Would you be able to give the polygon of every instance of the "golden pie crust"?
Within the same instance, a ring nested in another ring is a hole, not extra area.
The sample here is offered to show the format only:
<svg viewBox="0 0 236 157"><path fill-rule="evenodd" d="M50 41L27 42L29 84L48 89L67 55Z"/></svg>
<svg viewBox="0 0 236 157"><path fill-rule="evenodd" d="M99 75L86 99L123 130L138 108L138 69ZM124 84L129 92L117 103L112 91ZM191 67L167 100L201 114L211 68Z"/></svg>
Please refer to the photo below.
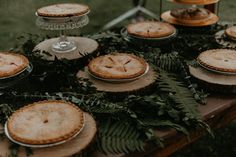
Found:
<svg viewBox="0 0 236 157"><path fill-rule="evenodd" d="M129 35L140 37L149 38L158 38L165 37L171 35L175 32L175 27L167 23L161 22L149 21L145 21L147 22L140 22L133 24L129 24L127 27L127 31Z"/></svg>
<svg viewBox="0 0 236 157"><path fill-rule="evenodd" d="M113 53L107 55L101 56L94 59L89 63L88 68L89 72L94 75L101 78L110 79L131 79L140 76L144 74L148 66L144 59L136 56L132 54L122 53Z"/></svg>
<svg viewBox="0 0 236 157"><path fill-rule="evenodd" d="M40 16L49 17L62 17L73 16L77 16L82 15L88 12L89 12L90 9L89 6L75 3L62 3L60 4L56 4L47 6L40 8L37 10L37 14Z"/></svg>
<svg viewBox="0 0 236 157"><path fill-rule="evenodd" d="M225 34L230 38L234 40L236 40L236 26L232 26L234 27L227 28L225 31Z"/></svg>
<svg viewBox="0 0 236 157"><path fill-rule="evenodd" d="M6 77L10 77L15 75L23 70L28 66L29 66L29 60L24 56L19 54L7 52L0 52L0 78Z"/></svg>
<svg viewBox="0 0 236 157"><path fill-rule="evenodd" d="M201 8L178 8L180 9L175 9L171 10L171 16L173 16L177 21L185 23L193 21L195 22L207 20L210 18L210 14L212 14L207 9Z"/></svg>
<svg viewBox="0 0 236 157"><path fill-rule="evenodd" d="M236 71L236 52L235 50L225 49L212 49L214 50L210 50L203 52L198 56L197 61L202 65L210 69L222 72L231 72L235 73Z"/></svg>
<svg viewBox="0 0 236 157"><path fill-rule="evenodd" d="M35 145L50 144L60 142L71 138L79 132L82 128L84 124L84 118L83 113L78 107L73 104L67 102L61 101L54 100L50 101L42 101L31 104L20 109L13 113L11 117L8 119L7 126L10 137L17 141L22 143Z"/></svg>

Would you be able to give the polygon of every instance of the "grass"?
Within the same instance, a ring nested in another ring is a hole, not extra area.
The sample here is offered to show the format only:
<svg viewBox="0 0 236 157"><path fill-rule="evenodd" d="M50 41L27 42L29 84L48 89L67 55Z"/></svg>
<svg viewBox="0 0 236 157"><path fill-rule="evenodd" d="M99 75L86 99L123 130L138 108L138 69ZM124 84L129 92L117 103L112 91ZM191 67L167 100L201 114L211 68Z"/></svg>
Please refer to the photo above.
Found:
<svg viewBox="0 0 236 157"><path fill-rule="evenodd" d="M35 25L35 20L36 18L35 13L36 9L42 6L49 4L64 2L77 2L84 3L88 4L91 8L90 21L89 25L82 29L83 33L90 34L101 30L101 28L104 24L123 13L127 10L131 8L131 0L73 0L15 0L0 0L0 41L0 51L7 50L14 46L17 37L23 33L44 34L49 33L46 31L42 31L38 29ZM205 137L196 142L192 144L180 151L172 155L172 157L216 157L232 157L236 156L236 123L232 123L229 127L222 129L218 130L216 135L216 139L212 139L209 137ZM235 0L221 0L220 7L220 14L221 20L230 21L236 21L236 4ZM159 0L148 0L147 8L158 14L159 12ZM166 10L175 7L180 7L179 5L168 3L170 2L164 2L164 10Z"/></svg>
<svg viewBox="0 0 236 157"><path fill-rule="evenodd" d="M35 20L36 18L35 13L36 9L42 6L49 4L65 2L77 2L84 3L88 4L91 8L90 21L89 25L82 29L83 33L87 34L99 31L104 24L123 13L127 10L131 8L131 0L122 1L120 0L39 0L6 0L0 0L0 16L0 50L7 50L14 46L15 41L17 36L19 36L23 33L40 33L44 34L49 32L42 31L38 29L35 25ZM220 11L220 16L222 20L232 21L236 21L236 3L232 0L221 0ZM148 0L147 8L158 14L159 14L159 0ZM180 5L169 3L171 2L164 2L164 10L166 10L175 7L180 7Z"/></svg>

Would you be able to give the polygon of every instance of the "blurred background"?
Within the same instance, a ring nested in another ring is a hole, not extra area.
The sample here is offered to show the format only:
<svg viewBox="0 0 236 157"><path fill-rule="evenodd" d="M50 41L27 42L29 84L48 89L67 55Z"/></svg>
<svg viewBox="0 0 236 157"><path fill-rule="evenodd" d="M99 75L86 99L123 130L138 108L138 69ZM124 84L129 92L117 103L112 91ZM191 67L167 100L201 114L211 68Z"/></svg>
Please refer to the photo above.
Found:
<svg viewBox="0 0 236 157"><path fill-rule="evenodd" d="M131 8L132 8L132 0L0 0L0 50L8 50L13 46L17 36L19 36L23 33L44 34L49 32L42 31L38 29L35 25L35 18L36 20L35 12L38 8L50 4L66 2L72 2L83 3L88 4L91 8L91 12L89 15L90 19L90 23L85 27L81 29L83 34L91 34L100 31L102 26L111 20L120 15ZM236 4L235 0L221 0L220 7L220 14L221 20L228 21L236 21ZM147 5L146 7L155 13L159 15L159 6L160 0L147 0ZM171 3L163 0L164 4L162 5L164 6L163 10L178 7L183 7L180 5Z"/></svg>

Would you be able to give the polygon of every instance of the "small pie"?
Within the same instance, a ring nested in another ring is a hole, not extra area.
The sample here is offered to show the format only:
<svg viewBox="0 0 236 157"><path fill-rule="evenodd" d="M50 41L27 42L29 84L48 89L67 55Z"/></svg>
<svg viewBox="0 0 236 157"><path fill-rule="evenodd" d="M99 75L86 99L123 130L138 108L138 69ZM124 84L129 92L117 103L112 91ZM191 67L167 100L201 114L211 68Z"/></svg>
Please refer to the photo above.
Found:
<svg viewBox="0 0 236 157"><path fill-rule="evenodd" d="M210 11L206 10L208 9L200 8L181 8L179 9L175 9L171 10L171 16L172 16L181 22L182 21L191 21L195 20L196 21L200 21L208 19L210 16Z"/></svg>
<svg viewBox="0 0 236 157"><path fill-rule="evenodd" d="M89 12L90 9L89 6L75 3L64 3L60 4L56 4L43 7L38 9L37 11L37 15L45 17L62 17L73 16L77 16L82 15L88 12Z"/></svg>
<svg viewBox="0 0 236 157"><path fill-rule="evenodd" d="M15 75L22 71L29 65L29 61L28 60L25 56L18 54L6 52L0 52L0 78L6 77L10 77Z"/></svg>
<svg viewBox="0 0 236 157"><path fill-rule="evenodd" d="M140 76L144 74L147 68L147 64L144 59L131 54L121 53L112 53L114 54L110 54L98 57L94 59L89 63L88 68L89 72L94 75L101 78L110 79L131 79Z"/></svg>
<svg viewBox="0 0 236 157"><path fill-rule="evenodd" d="M227 28L225 31L225 34L230 38L234 40L236 40L236 26L232 26L234 27Z"/></svg>
<svg viewBox="0 0 236 157"><path fill-rule="evenodd" d="M140 37L149 38L159 38L168 36L172 35L175 31L175 27L167 23L161 22L149 21L145 21L147 22L141 22L133 24L128 25L127 27L127 31L129 35Z"/></svg>
<svg viewBox="0 0 236 157"><path fill-rule="evenodd" d="M19 142L27 144L39 145L57 143L71 138L74 136L82 129L84 122L83 112L79 108L73 104L67 102L59 101L41 101L29 105L22 108L13 113L11 117L9 118L7 123L7 127L10 137Z"/></svg>
<svg viewBox="0 0 236 157"><path fill-rule="evenodd" d="M236 71L236 52L235 50L225 49L213 49L215 50L210 50L203 52L199 55L197 59L199 63L205 67L209 68L210 69L222 72L231 72L235 73Z"/></svg>

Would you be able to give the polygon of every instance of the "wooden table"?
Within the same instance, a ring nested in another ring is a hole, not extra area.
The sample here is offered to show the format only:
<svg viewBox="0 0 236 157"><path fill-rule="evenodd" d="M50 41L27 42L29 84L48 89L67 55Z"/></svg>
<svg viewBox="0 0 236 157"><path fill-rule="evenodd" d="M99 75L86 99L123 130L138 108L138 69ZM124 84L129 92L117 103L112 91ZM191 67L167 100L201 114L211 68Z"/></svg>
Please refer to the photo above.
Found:
<svg viewBox="0 0 236 157"><path fill-rule="evenodd" d="M207 105L203 105L199 106L199 111L201 115L203 120L209 124L212 128L219 128L224 126L228 124L235 119L236 119L236 95L232 96L227 96L215 95L208 98ZM151 148L145 152L143 153L136 153L128 155L118 155L108 156L111 157L140 157L144 156L155 157L166 157L170 155L178 150L191 143L198 139L200 137L206 134L207 133L203 130L195 130L190 133L190 135L191 139L189 141L186 136L180 133L179 133L173 129L168 129L170 130L156 130L156 135L160 137L164 140L165 148L161 149L162 148ZM106 156L98 153L93 155L95 156L93 157L104 157Z"/></svg>

